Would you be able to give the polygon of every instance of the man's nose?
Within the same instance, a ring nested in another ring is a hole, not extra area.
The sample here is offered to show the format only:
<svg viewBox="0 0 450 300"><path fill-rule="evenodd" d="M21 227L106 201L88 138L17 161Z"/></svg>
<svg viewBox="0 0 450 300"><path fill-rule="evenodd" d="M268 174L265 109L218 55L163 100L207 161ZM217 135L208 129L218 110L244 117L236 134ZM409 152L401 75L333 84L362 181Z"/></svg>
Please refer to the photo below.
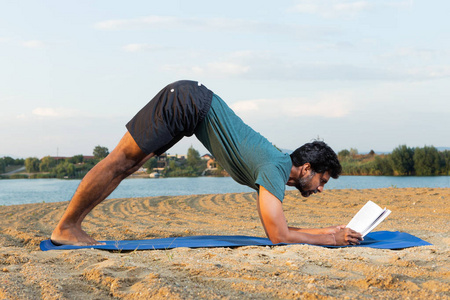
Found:
<svg viewBox="0 0 450 300"><path fill-rule="evenodd" d="M316 189L320 192L323 192L324 186L320 186Z"/></svg>

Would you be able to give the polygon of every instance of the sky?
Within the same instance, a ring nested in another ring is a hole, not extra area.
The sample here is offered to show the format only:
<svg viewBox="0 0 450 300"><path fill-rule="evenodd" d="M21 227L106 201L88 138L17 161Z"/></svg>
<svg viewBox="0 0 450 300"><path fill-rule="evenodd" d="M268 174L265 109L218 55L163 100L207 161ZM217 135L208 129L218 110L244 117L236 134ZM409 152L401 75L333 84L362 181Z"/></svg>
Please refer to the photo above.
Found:
<svg viewBox="0 0 450 300"><path fill-rule="evenodd" d="M450 2L441 0L433 1L373 0L369 1L315 0L271 1L196 1L111 1L10 1L0 0L0 155L18 158L53 156L91 155L95 146L100 145L112 151L126 131L125 124L158 92L167 84L182 79L198 80L224 99L243 120L279 148L294 150L303 144L317 139L324 140L336 151L353 148L362 153L370 151L389 152L400 145L450 147L450 22L448 17ZM171 154L186 154L188 148L193 145L202 155L208 152L194 137L184 139L167 152Z"/></svg>

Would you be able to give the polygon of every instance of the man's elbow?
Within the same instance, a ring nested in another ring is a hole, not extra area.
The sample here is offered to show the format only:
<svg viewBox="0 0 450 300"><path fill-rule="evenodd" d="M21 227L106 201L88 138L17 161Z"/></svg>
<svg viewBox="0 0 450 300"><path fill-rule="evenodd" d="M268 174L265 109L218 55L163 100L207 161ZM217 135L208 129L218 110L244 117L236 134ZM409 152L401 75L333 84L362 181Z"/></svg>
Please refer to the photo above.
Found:
<svg viewBox="0 0 450 300"><path fill-rule="evenodd" d="M270 241L274 244L284 243L288 243L288 240L287 235L281 234L271 234L269 237Z"/></svg>

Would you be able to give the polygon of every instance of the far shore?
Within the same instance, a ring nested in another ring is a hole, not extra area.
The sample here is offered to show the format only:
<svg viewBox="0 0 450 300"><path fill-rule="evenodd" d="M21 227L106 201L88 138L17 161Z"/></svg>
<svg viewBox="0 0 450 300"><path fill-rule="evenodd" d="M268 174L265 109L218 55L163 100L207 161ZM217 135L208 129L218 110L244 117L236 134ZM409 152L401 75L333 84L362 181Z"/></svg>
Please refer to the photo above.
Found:
<svg viewBox="0 0 450 300"><path fill-rule="evenodd" d="M0 180L3 179L83 179L81 178L59 178L44 176L50 173L33 173L21 172L19 173L10 174L8 173L0 174ZM429 176L407 175L382 175L364 174L360 174L356 175L343 173L341 176L359 176L364 177L368 176L379 177L412 177L410 178L419 177L450 177L450 175L437 175ZM165 177L163 176L155 178L151 177L150 174L143 172L136 172L127 178L147 178L151 179L164 178L174 178L177 176L173 176ZM215 175L209 175L205 177L229 177L229 175L213 176ZM205 176L189 176L185 178L203 177Z"/></svg>

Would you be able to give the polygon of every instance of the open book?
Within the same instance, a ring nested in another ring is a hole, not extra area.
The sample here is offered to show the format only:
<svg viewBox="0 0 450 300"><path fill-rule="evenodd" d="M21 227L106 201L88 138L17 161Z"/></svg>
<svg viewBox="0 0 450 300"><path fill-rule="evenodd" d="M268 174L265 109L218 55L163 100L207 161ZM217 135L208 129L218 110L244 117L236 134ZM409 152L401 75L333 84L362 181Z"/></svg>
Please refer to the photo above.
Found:
<svg viewBox="0 0 450 300"><path fill-rule="evenodd" d="M368 201L351 220L346 227L348 227L362 234L363 237L373 230L376 226L382 222L391 212L391 211L385 208L383 209L372 201Z"/></svg>

